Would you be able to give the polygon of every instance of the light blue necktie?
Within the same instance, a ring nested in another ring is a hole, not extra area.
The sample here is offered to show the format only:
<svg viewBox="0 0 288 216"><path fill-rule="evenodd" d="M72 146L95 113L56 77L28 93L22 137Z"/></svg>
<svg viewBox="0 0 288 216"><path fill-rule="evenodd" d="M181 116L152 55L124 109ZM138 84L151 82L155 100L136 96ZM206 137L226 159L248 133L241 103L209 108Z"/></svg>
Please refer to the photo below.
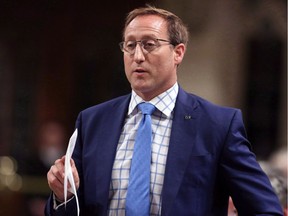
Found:
<svg viewBox="0 0 288 216"><path fill-rule="evenodd" d="M137 106L142 112L142 119L139 125L135 141L134 149L130 174L126 200L126 216L148 216L150 213L150 175L151 153L152 132L151 125L151 114L155 111L155 106L149 103L141 103Z"/></svg>

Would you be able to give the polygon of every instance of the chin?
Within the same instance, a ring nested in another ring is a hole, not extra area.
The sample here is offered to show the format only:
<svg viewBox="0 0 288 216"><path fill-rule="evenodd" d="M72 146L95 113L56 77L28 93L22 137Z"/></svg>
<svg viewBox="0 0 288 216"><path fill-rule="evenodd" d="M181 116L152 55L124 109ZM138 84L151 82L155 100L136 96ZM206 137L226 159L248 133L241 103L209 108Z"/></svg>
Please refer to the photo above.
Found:
<svg viewBox="0 0 288 216"><path fill-rule="evenodd" d="M135 82L131 84L133 85L131 85L134 90L137 91L144 92L149 91L150 88L151 90L151 86L147 84L147 82L143 80L138 80Z"/></svg>

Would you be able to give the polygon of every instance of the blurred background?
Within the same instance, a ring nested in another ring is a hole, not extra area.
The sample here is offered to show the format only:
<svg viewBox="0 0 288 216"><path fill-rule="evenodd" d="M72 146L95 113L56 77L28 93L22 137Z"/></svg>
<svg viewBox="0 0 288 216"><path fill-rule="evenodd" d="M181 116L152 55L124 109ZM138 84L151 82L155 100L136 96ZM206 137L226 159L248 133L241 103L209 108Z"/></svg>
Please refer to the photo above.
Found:
<svg viewBox="0 0 288 216"><path fill-rule="evenodd" d="M55 159L64 154L78 114L83 109L131 91L125 77L121 53L118 44L122 39L121 35L125 16L130 10L148 3L167 9L177 14L189 26L190 38L187 52L183 62L178 71L179 83L185 89L220 105L237 107L242 110L249 140L258 159L267 162L287 179L287 30L287 1L283 0L167 0L124 0L110 2L106 1L28 0L17 1L11 0L0 0L0 215L21 215L38 216L43 215L43 207L50 192L46 182L46 173Z"/></svg>

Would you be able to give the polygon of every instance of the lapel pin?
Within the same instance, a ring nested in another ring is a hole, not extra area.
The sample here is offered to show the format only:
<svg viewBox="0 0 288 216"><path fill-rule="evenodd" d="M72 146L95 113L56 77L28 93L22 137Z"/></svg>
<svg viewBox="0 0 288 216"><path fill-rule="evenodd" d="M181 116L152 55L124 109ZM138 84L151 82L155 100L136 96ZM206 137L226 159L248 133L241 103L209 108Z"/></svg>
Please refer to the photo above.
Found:
<svg viewBox="0 0 288 216"><path fill-rule="evenodd" d="M192 118L191 115L185 115L184 118L186 120L188 120Z"/></svg>

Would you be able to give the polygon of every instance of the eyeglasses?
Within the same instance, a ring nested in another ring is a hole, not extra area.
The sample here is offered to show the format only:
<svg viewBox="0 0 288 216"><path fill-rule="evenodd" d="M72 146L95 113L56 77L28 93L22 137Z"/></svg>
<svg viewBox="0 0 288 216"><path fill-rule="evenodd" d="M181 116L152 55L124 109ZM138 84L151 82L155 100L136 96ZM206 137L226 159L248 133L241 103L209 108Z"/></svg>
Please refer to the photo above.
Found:
<svg viewBox="0 0 288 216"><path fill-rule="evenodd" d="M141 47L144 54L150 53L151 52L162 45L160 43L159 41L163 42L167 42L167 43L171 44L171 42L167 40L161 39L143 39L145 40L133 41L124 41L120 43L119 44L120 48L122 52L126 52L132 55L135 53L136 47L138 43L139 43Z"/></svg>

